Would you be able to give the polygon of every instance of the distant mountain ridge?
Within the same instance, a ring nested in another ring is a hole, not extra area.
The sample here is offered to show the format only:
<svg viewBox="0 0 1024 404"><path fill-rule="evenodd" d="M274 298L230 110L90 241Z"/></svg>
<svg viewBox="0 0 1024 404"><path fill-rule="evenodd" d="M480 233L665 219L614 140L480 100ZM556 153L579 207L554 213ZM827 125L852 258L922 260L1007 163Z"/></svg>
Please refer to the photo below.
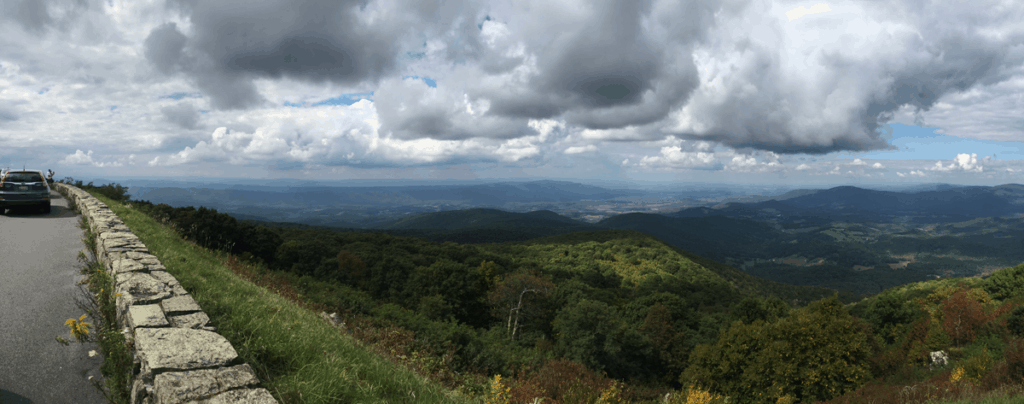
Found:
<svg viewBox="0 0 1024 404"><path fill-rule="evenodd" d="M859 214L873 216L946 216L954 220L969 218L997 216L1011 216L1024 213L1024 186L1017 184L1007 184L993 187L980 186L954 187L939 190L923 191L911 193L873 190L849 186L842 186L820 191L793 191L768 201L753 203L731 203L714 208L703 207L684 209L669 215L675 217L696 217L720 215L732 217L749 217L773 213L791 215L840 214Z"/></svg>
<svg viewBox="0 0 1024 404"><path fill-rule="evenodd" d="M174 187L138 188L133 191L133 198L138 199L156 200L174 206L198 206L203 203L233 204L238 205L294 206L369 205L393 206L432 203L449 203L476 206L501 206L510 202L563 202L587 200L602 200L641 195L643 191L629 190L615 190L564 181L545 180L525 183L501 183L474 185L432 185L410 186L355 187L300 186L290 187L276 186L257 191L241 186L237 189L179 188Z"/></svg>

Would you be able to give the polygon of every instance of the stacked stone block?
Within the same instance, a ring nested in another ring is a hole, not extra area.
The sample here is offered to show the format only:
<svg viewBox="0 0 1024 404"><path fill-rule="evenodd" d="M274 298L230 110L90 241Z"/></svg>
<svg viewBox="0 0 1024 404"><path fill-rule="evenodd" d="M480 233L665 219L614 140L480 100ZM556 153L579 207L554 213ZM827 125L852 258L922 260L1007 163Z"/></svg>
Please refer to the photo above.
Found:
<svg viewBox="0 0 1024 404"><path fill-rule="evenodd" d="M278 403L266 389L259 387L259 381L249 365L242 363L232 345L209 324L209 318L181 285L146 247L106 205L77 187L58 183L76 203L96 237L96 259L107 271L115 285L118 322L134 352L134 377L131 388L132 404L225 403Z"/></svg>

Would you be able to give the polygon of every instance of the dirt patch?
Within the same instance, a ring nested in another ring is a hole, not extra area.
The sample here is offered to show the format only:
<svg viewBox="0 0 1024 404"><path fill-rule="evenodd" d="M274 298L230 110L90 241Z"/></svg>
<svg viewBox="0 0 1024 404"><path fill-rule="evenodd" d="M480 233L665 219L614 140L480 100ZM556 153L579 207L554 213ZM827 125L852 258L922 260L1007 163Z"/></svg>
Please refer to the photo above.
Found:
<svg viewBox="0 0 1024 404"><path fill-rule="evenodd" d="M803 266L807 264L807 260L801 257L788 257L779 259L779 262L790 265Z"/></svg>
<svg viewBox="0 0 1024 404"><path fill-rule="evenodd" d="M905 269L908 264L915 262L915 258L914 254L908 254L900 256L894 255L893 254L892 258L896 258L902 260L896 264L888 264L891 269Z"/></svg>
<svg viewBox="0 0 1024 404"><path fill-rule="evenodd" d="M853 268L856 271L862 271L867 270L874 269L874 266L868 266L854 265Z"/></svg>

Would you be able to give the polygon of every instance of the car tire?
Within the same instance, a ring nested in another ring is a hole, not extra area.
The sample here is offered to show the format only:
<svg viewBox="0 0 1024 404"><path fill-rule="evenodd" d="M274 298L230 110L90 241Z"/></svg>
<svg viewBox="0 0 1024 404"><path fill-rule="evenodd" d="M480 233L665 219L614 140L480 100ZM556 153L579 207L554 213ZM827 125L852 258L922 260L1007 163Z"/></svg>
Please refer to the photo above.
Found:
<svg viewBox="0 0 1024 404"><path fill-rule="evenodd" d="M44 208L42 209L44 214L48 214L51 213L51 206L49 203L42 207Z"/></svg>

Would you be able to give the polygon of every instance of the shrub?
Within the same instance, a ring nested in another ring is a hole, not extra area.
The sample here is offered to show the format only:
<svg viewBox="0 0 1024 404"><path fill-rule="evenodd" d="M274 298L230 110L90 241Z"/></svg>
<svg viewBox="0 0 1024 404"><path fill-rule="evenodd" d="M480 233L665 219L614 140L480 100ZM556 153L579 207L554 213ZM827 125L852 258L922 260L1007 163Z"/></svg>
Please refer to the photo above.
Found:
<svg viewBox="0 0 1024 404"><path fill-rule="evenodd" d="M952 338L955 345L960 346L975 339L977 329L988 320L982 306L974 297L970 296L966 288L961 288L950 295L942 305L943 318L942 323L943 330Z"/></svg>
<svg viewBox="0 0 1024 404"><path fill-rule="evenodd" d="M1024 337L1024 306L1020 306L1012 311L1006 322L1007 328L1014 336L1019 337Z"/></svg>
<svg viewBox="0 0 1024 404"><path fill-rule="evenodd" d="M865 382L870 375L869 369L871 349L858 321L849 316L836 297L815 302L775 323L767 324L760 320L748 325L738 321L720 336L718 342L712 346L700 344L691 357L691 366L684 371L679 381L685 385L696 384L710 387L713 391L750 402L770 404L788 396L798 401L827 400L855 389Z"/></svg>
<svg viewBox="0 0 1024 404"><path fill-rule="evenodd" d="M1022 381L1024 378L1024 341L1014 338L1006 348L1004 352L1004 356L1007 367L1007 374L1013 381L1018 382Z"/></svg>
<svg viewBox="0 0 1024 404"><path fill-rule="evenodd" d="M973 383L978 383L985 374L986 376L992 365L992 359L986 350L980 354L972 357L964 361L958 369L962 367L965 379Z"/></svg>

